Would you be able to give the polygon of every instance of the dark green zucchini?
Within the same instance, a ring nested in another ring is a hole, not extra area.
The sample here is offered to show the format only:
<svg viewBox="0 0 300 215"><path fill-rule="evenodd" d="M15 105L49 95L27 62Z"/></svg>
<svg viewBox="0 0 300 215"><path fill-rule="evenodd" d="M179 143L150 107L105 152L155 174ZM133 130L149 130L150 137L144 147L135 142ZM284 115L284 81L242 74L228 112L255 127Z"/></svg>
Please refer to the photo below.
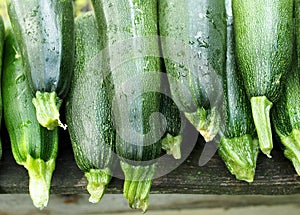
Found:
<svg viewBox="0 0 300 215"><path fill-rule="evenodd" d="M187 118L207 141L211 141L218 132L220 127L219 104L223 97L222 92L222 76L225 70L226 44L226 18L225 1L217 0L188 0L184 1L170 0L161 0L159 3L159 27L161 39L162 51L170 83L171 91L174 101Z"/></svg>
<svg viewBox="0 0 300 215"><path fill-rule="evenodd" d="M124 1L114 0L110 1L98 0L92 0L93 5L101 37L105 41L110 62L110 66L112 74L115 94L113 104L113 108L114 120L117 134L116 141L116 151L121 160L121 166L125 176L124 188L123 190L124 196L128 199L130 207L135 208L140 208L145 212L148 207L148 199L151 186L156 167L156 158L160 157L161 149L161 144L160 140L163 134L161 123L162 119L159 114L160 108L160 88L161 74L158 36L157 15L157 0L130 0Z"/></svg>
<svg viewBox="0 0 300 215"><path fill-rule="evenodd" d="M252 112L253 117L258 136L261 151L269 157L273 146L270 118L270 110L273 104L277 101L281 94L280 90L281 84L281 77L289 72L292 60L293 38L293 0L233 0L234 31L236 42L236 54L238 65L244 81L247 94L251 102Z"/></svg>
<svg viewBox="0 0 300 215"><path fill-rule="evenodd" d="M4 66L2 80L2 89L4 114L5 124L9 134L14 158L19 165L23 165L28 171L29 177L29 192L35 206L41 209L47 206L49 196L51 180L53 171L54 171L58 148L58 128L50 131L40 125L36 118L35 106L32 103L32 93L27 80L25 77L25 70L22 64L22 57L13 34L12 30L9 30L5 42L5 51Z"/></svg>
<svg viewBox="0 0 300 215"><path fill-rule="evenodd" d="M281 96L277 102L276 102L272 111L272 123L283 147L284 154L287 158L291 160L298 175L300 175L300 105L300 66L299 68L300 54L300 0L295 0L294 14L295 16L295 40L296 48L294 51L294 53L291 73L287 75L283 78L283 88Z"/></svg>
<svg viewBox="0 0 300 215"><path fill-rule="evenodd" d="M36 112L37 118L41 125L51 130L58 126L66 127L60 122L60 115L59 111L62 101L68 92L73 70L74 44L74 25L73 2L64 0L7 0L8 12L24 61L24 65L26 70L26 76L35 95L33 102L36 108Z"/></svg>
<svg viewBox="0 0 300 215"><path fill-rule="evenodd" d="M252 182L254 178L257 158L259 149L258 142L255 135L255 128L251 113L251 106L246 94L245 91L242 78L236 66L234 48L233 25L233 19L231 9L231 0L226 0L228 13L227 22L227 48L226 69L226 73L224 77L224 95L225 97L224 102L225 106L224 117L225 123L218 151L230 172L235 175L237 179Z"/></svg>
<svg viewBox="0 0 300 215"><path fill-rule="evenodd" d="M287 75L283 80L283 91L281 96L279 100L275 104L272 110L272 123L279 138L283 146L284 150L284 154L287 158L291 160L298 175L300 175L300 105L300 79L299 68L297 65L297 59L295 59L293 68L291 74Z"/></svg>
<svg viewBox="0 0 300 215"><path fill-rule="evenodd" d="M186 120L182 113L180 111L176 104L172 99L170 90L169 85L169 83L163 83L162 90L164 93L162 94L161 103L161 112L165 118L166 120L166 130L164 136L161 141L162 145L162 149L163 149L168 153L166 154L171 154L176 159L180 159L181 157L181 145L183 138L183 131L185 127Z"/></svg>
<svg viewBox="0 0 300 215"><path fill-rule="evenodd" d="M66 117L68 125L68 129L70 136L77 165L85 174L88 181L87 189L91 196L89 201L95 203L100 201L104 193L106 186L110 181L111 177L111 169L114 158L115 132L112 120L111 107L111 100L109 96L113 88L110 78L110 76L106 76L105 65L103 62L104 57L102 51L101 38L98 33L94 12L91 11L80 15L75 20L75 62L74 73L70 89L69 95L66 101Z"/></svg>
<svg viewBox="0 0 300 215"><path fill-rule="evenodd" d="M4 24L1 14L0 16L0 77L2 77L2 63L3 57L4 41L5 33ZM2 100L1 85L1 81L0 84L0 128L1 130L2 113ZM2 150L1 135L0 138L0 159L2 156Z"/></svg>

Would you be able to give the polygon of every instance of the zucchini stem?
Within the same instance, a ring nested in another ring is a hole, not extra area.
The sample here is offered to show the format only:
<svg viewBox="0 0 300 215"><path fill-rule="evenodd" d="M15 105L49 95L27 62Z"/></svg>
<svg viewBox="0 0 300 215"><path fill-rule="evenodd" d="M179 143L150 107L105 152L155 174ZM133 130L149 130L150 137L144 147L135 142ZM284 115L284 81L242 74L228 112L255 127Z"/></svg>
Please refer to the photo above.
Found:
<svg viewBox="0 0 300 215"><path fill-rule="evenodd" d="M281 137L281 141L285 148L284 151L284 155L292 162L295 169L298 175L300 175L300 130L296 129L293 129L290 135Z"/></svg>
<svg viewBox="0 0 300 215"><path fill-rule="evenodd" d="M250 101L251 101L252 114L254 122L258 136L260 148L262 152L268 156L270 159L271 157L270 153L273 147L272 134L270 119L270 110L273 104L273 103L269 101L267 97L263 96L260 96L256 97L252 97Z"/></svg>
<svg viewBox="0 0 300 215"><path fill-rule="evenodd" d="M124 188L123 189L124 197L128 199L129 205L131 208L136 209L140 208L145 212L147 211L149 203L149 195L152 183L152 181L156 168L156 163L152 164L153 165L141 166L134 166L122 161L120 163L125 176Z"/></svg>
<svg viewBox="0 0 300 215"><path fill-rule="evenodd" d="M196 112L190 113L185 113L186 118L191 122L191 123L199 132L202 135L206 142L208 142L212 141L219 131L220 125L220 117L218 112L216 108L214 107L209 111L205 110L202 106L201 108L198 108Z"/></svg>
<svg viewBox="0 0 300 215"><path fill-rule="evenodd" d="M90 169L90 171L89 172L85 172L85 178L86 176L88 182L87 189L90 195L89 202L94 203L99 203L102 198L106 188L106 185L110 182L111 178L111 173L110 169L106 168L104 169Z"/></svg>
<svg viewBox="0 0 300 215"><path fill-rule="evenodd" d="M172 156L176 159L180 159L181 157L181 149L182 137L181 135L173 136L172 135L168 133L162 140L162 149L163 149L168 153L166 154L174 155Z"/></svg>
<svg viewBox="0 0 300 215"><path fill-rule="evenodd" d="M36 113L37 119L41 126L45 127L49 130L53 130L54 129L58 126L62 127L64 130L68 127L60 121L60 115L59 110L62 103L62 100L58 98L56 92L43 92L37 91L36 93L36 97L32 99L32 103L33 103L36 109Z"/></svg>
<svg viewBox="0 0 300 215"><path fill-rule="evenodd" d="M32 200L35 207L42 209L46 207L48 203L49 197L51 180L53 172L55 168L55 159L52 159L46 162L43 160L39 158L40 159L35 159L29 155L27 157L26 163L23 164L26 169L28 170L29 178L29 192Z"/></svg>
<svg viewBox="0 0 300 215"><path fill-rule="evenodd" d="M222 138L218 150L219 153L226 165L229 171L239 180L243 180L247 182L253 182L255 174L257 155L258 157L259 145L257 139L252 139L252 135L246 134L239 137L229 138Z"/></svg>

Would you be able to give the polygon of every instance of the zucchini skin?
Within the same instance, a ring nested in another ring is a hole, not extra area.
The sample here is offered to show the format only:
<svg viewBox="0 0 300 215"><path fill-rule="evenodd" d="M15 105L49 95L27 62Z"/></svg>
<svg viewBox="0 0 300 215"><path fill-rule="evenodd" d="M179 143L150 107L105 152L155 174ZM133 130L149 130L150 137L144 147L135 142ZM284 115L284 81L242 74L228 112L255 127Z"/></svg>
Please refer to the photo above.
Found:
<svg viewBox="0 0 300 215"><path fill-rule="evenodd" d="M125 176L125 180L123 192L125 197L128 199L130 207L135 208L140 208L146 211L148 207L148 198L156 163L155 159L159 157L161 152L161 144L160 139L163 134L161 127L161 119L158 117L152 117L151 114L159 113L160 109L160 86L161 78L160 76L161 68L160 68L157 15L157 1L149 0L144 1L140 0L113 1L93 0L92 2L101 36L106 43L114 85L114 94L113 112L117 135L116 140L116 150L117 154L121 159L121 166ZM130 47L120 54L118 51L125 46ZM146 166L143 161L148 161Z"/></svg>
<svg viewBox="0 0 300 215"><path fill-rule="evenodd" d="M4 24L1 14L0 17L0 77L2 77L2 67L3 55L4 43L5 33ZM3 107L2 101L1 84L0 82L0 122L2 121L2 105ZM0 159L2 156L2 146L1 135L0 138ZM3 123L0 123L0 128L1 130L1 124Z"/></svg>
<svg viewBox="0 0 300 215"><path fill-rule="evenodd" d="M41 209L47 206L49 195L52 174L55 168L55 162L58 150L58 130L56 129L50 131L40 125L36 118L35 109L31 101L32 99L32 93L25 76L25 70L22 64L22 60L20 52L12 30L9 30L5 40L5 55L2 80L3 103L5 124L9 134L14 158L19 165L23 165L28 171L29 175L29 192L35 206Z"/></svg>
<svg viewBox="0 0 300 215"><path fill-rule="evenodd" d="M226 46L226 17L225 2L218 0L179 1L173 0L163 0L159 2L159 27L161 39L162 52L170 82L171 92L175 102L188 119L200 133L206 141L211 141L219 131L220 121L218 107L219 103L222 99L222 76L225 70Z"/></svg>
<svg viewBox="0 0 300 215"><path fill-rule="evenodd" d="M73 70L74 42L74 25L73 2L64 0L7 0L8 12L13 29L24 60L24 65L26 69L26 76L29 80L30 86L38 101L33 101L37 109L37 116L40 123L49 129L55 128L59 123L57 117L59 118L58 110L53 111L47 113L47 107L52 105L54 108L59 109L61 103L61 99L64 99L68 92ZM44 110L50 119L43 119L42 115ZM53 97L47 95L53 93L54 101L48 101ZM54 118L54 122L50 121L51 117Z"/></svg>
<svg viewBox="0 0 300 215"><path fill-rule="evenodd" d="M236 40L236 53L238 65L241 71L248 97L251 101L252 113L258 135L261 151L269 157L271 157L270 153L273 147L270 119L270 110L272 106L278 99L281 94L281 77L285 75L290 69L292 60L293 38L293 0L266 0L262 1L258 0L251 1L243 0L233 0L234 31Z"/></svg>
<svg viewBox="0 0 300 215"><path fill-rule="evenodd" d="M251 113L251 107L250 102L247 97L240 72L238 70L235 60L233 25L233 20L231 8L231 0L227 0L227 15L228 13L227 22L227 44L226 67L226 71L223 82L224 84L224 103L225 109L223 118L225 122L224 128L221 135L220 145L218 151L223 160L230 171L237 179L252 182L254 179L256 164L259 148L256 138L254 122Z"/></svg>
<svg viewBox="0 0 300 215"><path fill-rule="evenodd" d="M297 65L297 60L295 57L295 66L293 66L292 72L284 78L283 83L283 91L281 96L274 106L272 112L272 122L276 132L283 147L285 157L291 160L298 175L300 175L300 109L299 105L300 99L300 79L299 68Z"/></svg>
<svg viewBox="0 0 300 215"><path fill-rule="evenodd" d="M183 133L186 127L187 120L185 117L183 111L182 113L173 98L171 92L170 85L165 65L164 60L162 60L162 69L164 73L162 78L161 87L162 92L161 101L161 112L165 119L165 123L164 127L165 131L164 135L161 140L162 148L167 154L172 155L176 159L181 159L181 146L183 139Z"/></svg>
<svg viewBox="0 0 300 215"><path fill-rule="evenodd" d="M106 186L109 182L111 178L111 170L114 160L115 132L111 110L111 99L109 96L113 88L111 81L111 76L105 76L106 72L102 54L101 40L96 23L94 12L88 12L78 16L75 20L75 64L74 73L68 98L66 104L66 117L75 159L78 166L85 174L89 182L87 188L91 196L89 200L94 203L99 202L103 195Z"/></svg>
<svg viewBox="0 0 300 215"><path fill-rule="evenodd" d="M225 116L226 120L224 135L227 138L231 138L239 136L246 134L254 135L255 131L255 127L251 113L251 107L250 102L247 97L244 84L241 73L238 69L236 61L235 44L235 40L233 30L233 18L231 10L231 2L234 0L226 0L227 4L228 17L227 18L227 40L226 63L226 68L223 81L224 85L224 94L225 98L224 100L226 108Z"/></svg>
<svg viewBox="0 0 300 215"><path fill-rule="evenodd" d="M161 102L161 112L165 118L166 120L166 130L164 135L161 141L162 145L162 149L163 149L168 153L166 154L170 154L176 159L180 159L181 157L181 145L183 138L183 133L186 123L186 119L183 114L180 111L176 104L172 99L170 90L169 83L165 83L162 87L164 92L162 95Z"/></svg>
<svg viewBox="0 0 300 215"><path fill-rule="evenodd" d="M295 16L295 40L296 47L293 53L293 61L291 73L287 75L283 78L283 84L281 98L276 102L272 111L272 122L276 133L283 147L284 154L293 164L296 171L299 176L300 174L300 109L299 105L300 99L300 72L299 68L300 56L300 2L299 0L295 0L294 14Z"/></svg>
<svg viewBox="0 0 300 215"><path fill-rule="evenodd" d="M293 39L293 0L256 0L252 1L242 0L233 0L233 10L235 30L237 60L242 73L248 97L265 96L272 102L276 102L280 94L280 84L281 77L289 71L292 59Z"/></svg>

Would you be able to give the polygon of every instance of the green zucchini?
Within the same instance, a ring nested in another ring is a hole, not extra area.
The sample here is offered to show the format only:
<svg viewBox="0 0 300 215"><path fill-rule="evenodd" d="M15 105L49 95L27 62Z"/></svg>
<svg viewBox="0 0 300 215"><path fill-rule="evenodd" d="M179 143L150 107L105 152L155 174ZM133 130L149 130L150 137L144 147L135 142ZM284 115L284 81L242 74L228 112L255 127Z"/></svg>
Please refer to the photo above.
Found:
<svg viewBox="0 0 300 215"><path fill-rule="evenodd" d="M66 101L66 117L68 125L68 129L70 136L77 165L85 174L88 181L87 189L91 196L89 201L95 203L100 201L104 193L106 185L110 182L111 176L111 169L114 158L115 132L112 120L110 95L113 87L111 83L110 76L105 77L105 69L103 61L101 42L101 38L98 33L94 12L91 11L80 15L75 19L75 64L73 78L71 84L69 95Z"/></svg>
<svg viewBox="0 0 300 215"><path fill-rule="evenodd" d="M270 110L273 104L277 101L281 94L280 90L281 84L281 77L287 73L290 69L292 60L293 38L293 0L251 0L233 0L234 31L236 42L236 55L239 68L242 74L247 94L251 102L252 113L258 136L261 151L269 157L273 146L270 118Z"/></svg>
<svg viewBox="0 0 300 215"><path fill-rule="evenodd" d="M2 77L2 64L3 56L4 42L5 32L4 28L4 24L1 14L0 16L0 77ZM1 82L0 84L0 123L2 120L2 99L1 86ZM2 156L2 150L1 135L0 138L0 159ZM1 128L1 122L0 124L0 130Z"/></svg>
<svg viewBox="0 0 300 215"><path fill-rule="evenodd" d="M225 108L224 115L225 125L222 132L220 144L218 150L219 153L231 173L235 175L237 179L252 182L254 178L257 158L259 149L258 142L255 135L255 128L251 113L251 106L246 94L245 91L242 78L236 66L234 48L233 25L233 19L231 9L231 0L227 0L227 9L228 13L227 22L227 47L226 70L226 74L224 77L224 94L225 98L224 100Z"/></svg>
<svg viewBox="0 0 300 215"><path fill-rule="evenodd" d="M171 154L176 159L180 159L181 157L181 145L183 138L183 131L185 127L186 121L186 119L180 111L176 104L173 100L171 96L170 88L169 87L169 83L164 83L162 87L163 95L162 93L161 104L161 112L165 118L166 120L166 130L164 135L161 141L162 145L162 149L163 149L168 153L166 154Z"/></svg>
<svg viewBox="0 0 300 215"><path fill-rule="evenodd" d="M295 59L295 65L293 66L291 74L287 75L283 80L283 91L281 96L274 106L272 112L272 123L279 138L283 146L284 150L284 156L291 160L298 175L300 175L300 109L299 105L300 99L300 79L299 68L297 65L297 59Z"/></svg>
<svg viewBox="0 0 300 215"><path fill-rule="evenodd" d="M64 0L7 0L8 12L16 38L22 54L26 71L26 76L29 81L32 90L35 96L32 102L35 105L37 118L40 124L50 130L58 126L67 127L61 123L59 110L62 102L68 92L73 70L74 44L74 25L73 2Z"/></svg>
<svg viewBox="0 0 300 215"><path fill-rule="evenodd" d="M294 14L295 16L295 38L296 50L295 48L293 58L292 69L291 73L285 76L283 80L283 85L282 92L281 96L274 106L272 113L272 123L275 129L275 131L283 147L285 157L291 160L298 175L300 175L300 109L299 105L300 99L300 66L299 68L300 54L300 0L295 0Z"/></svg>
<svg viewBox="0 0 300 215"><path fill-rule="evenodd" d="M41 209L47 206L49 196L52 174L55 168L55 164L58 148L58 128L50 131L40 125L36 118L35 108L32 102L32 93L27 80L25 77L25 70L22 64L22 58L12 30L9 30L6 37L5 44L5 51L4 66L2 80L3 103L5 124L10 137L12 151L14 158L19 165L23 165L28 171L29 177L29 191L34 205Z"/></svg>
<svg viewBox="0 0 300 215"><path fill-rule="evenodd" d="M149 194L157 163L155 159L159 157L161 152L161 144L160 140L163 134L161 123L162 119L159 114L160 108L160 87L161 75L157 19L157 1L153 0L134 0L122 1L114 0L110 1L98 0L92 1L101 37L106 43L110 64L114 86L113 113L117 136L116 137L116 151L121 160L121 167L125 176L125 180L123 190L124 196L128 199L130 207L135 208L140 208L144 211L148 209Z"/></svg>
<svg viewBox="0 0 300 215"><path fill-rule="evenodd" d="M225 70L226 44L226 18L225 1L217 0L201 0L195 1L188 0L184 1L170 0L161 0L159 3L159 27L161 39L162 52L169 78L171 91L174 101L187 118L207 141L211 141L218 133L221 121L219 114L219 104L223 97L222 92L222 77Z"/></svg>

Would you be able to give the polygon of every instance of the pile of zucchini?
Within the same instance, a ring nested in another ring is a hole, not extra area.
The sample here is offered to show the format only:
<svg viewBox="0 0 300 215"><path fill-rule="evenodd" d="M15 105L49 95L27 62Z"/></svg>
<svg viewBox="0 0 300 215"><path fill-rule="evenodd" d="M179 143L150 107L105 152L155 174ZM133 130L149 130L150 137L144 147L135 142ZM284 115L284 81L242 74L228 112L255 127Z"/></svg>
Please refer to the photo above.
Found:
<svg viewBox="0 0 300 215"><path fill-rule="evenodd" d="M213 142L218 145L218 152L230 172L239 180L250 182L254 181L257 158L260 150L270 158L274 139L281 143L286 157L292 161L296 171L300 176L300 70L298 64L300 52L300 0L139 0L93 0L84 6L80 0L75 4L90 11L75 9L73 1L57 0L6 0L9 19L4 22L0 13L0 70L1 74L0 115L2 119L2 100L5 125L10 137L12 153L17 163L26 167L29 175L29 191L34 205L41 209L46 207L49 199L52 175L54 171L59 147L59 132L68 132L78 168L82 170L88 182L87 189L90 195L90 202L95 203L100 201L112 177L120 177L124 180L123 193L131 208L141 208L144 212L148 209L151 186L159 167L158 160L164 154L170 154L176 159L181 159L182 142L187 122L193 125L206 142Z"/></svg>

